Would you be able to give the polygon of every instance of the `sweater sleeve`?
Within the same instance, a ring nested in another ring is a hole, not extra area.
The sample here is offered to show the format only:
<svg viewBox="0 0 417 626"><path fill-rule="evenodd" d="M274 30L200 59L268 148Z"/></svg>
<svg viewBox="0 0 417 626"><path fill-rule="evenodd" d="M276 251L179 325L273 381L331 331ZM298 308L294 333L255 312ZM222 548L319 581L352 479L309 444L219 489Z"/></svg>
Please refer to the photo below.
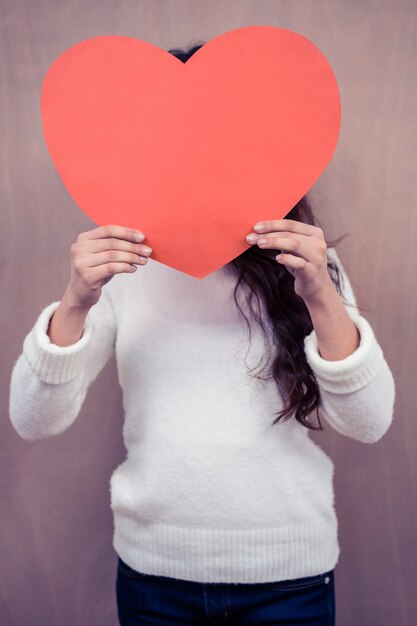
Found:
<svg viewBox="0 0 417 626"><path fill-rule="evenodd" d="M377 339L369 322L358 312L356 299L348 276L335 249L329 247L328 254L329 258L334 259L341 273L341 281L342 297L347 311L360 333L360 344L354 352L340 360L326 360L319 354L317 337L314 329L304 340L306 358L315 375L320 388L321 400L319 412L334 429L344 435L365 443L374 443L386 433L393 419L395 396L395 383L392 373Z"/></svg>
<svg viewBox="0 0 417 626"><path fill-rule="evenodd" d="M47 333L49 321L61 301L54 301L43 309L23 341L23 348L13 367L10 381L9 414L13 427L22 438L28 440L39 440L59 434L66 430L76 419L86 396L89 385L94 380L110 358L114 350L117 331L115 313L105 284L100 299L88 312L81 337L78 341L68 346L62 346L52 343Z"/></svg>

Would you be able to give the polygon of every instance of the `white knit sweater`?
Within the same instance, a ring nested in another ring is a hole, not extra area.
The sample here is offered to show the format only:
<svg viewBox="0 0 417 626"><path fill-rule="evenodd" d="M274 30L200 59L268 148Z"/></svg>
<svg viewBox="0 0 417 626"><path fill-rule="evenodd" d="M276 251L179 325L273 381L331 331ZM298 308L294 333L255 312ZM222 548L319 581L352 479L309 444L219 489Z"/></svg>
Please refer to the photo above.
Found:
<svg viewBox="0 0 417 626"><path fill-rule="evenodd" d="M50 317L60 302L55 300L43 309L23 342L23 351L15 362L10 383L10 418L17 433L27 441L60 435L77 419L89 386L115 351L125 416L123 434L128 456L114 471L110 480L110 503L114 516L113 548L128 565L142 572L202 582L267 582L312 575L332 569L338 561L339 549L333 487L333 462L296 419L271 425L276 413L283 403L275 383L249 376L247 368L256 366L265 349L260 327L253 322L250 353L246 323L239 315L232 295L236 279L226 266L199 280L151 259L134 274L117 274L103 289L99 302L89 311L81 338L71 346L61 347L52 343L46 333ZM327 251L342 270L345 305L360 333L360 344L356 351L338 362L321 358L314 329L305 339L304 352L320 386L325 421L343 435L372 444L383 436L392 421L395 393L393 376L369 322L358 313L351 285L334 247ZM239 302L249 315L242 296Z"/></svg>

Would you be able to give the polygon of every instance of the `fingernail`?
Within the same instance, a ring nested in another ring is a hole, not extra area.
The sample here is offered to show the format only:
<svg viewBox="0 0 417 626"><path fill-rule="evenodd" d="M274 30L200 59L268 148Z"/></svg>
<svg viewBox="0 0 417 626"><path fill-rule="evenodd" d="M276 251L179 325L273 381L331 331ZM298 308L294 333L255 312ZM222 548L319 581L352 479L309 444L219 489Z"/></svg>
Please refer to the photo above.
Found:
<svg viewBox="0 0 417 626"><path fill-rule="evenodd" d="M136 241L140 242L141 241L144 239L144 235L143 234L139 232L135 232L134 236L135 240Z"/></svg>
<svg viewBox="0 0 417 626"><path fill-rule="evenodd" d="M257 236L253 234L250 234L246 236L247 241L251 242L255 242L257 240Z"/></svg>
<svg viewBox="0 0 417 626"><path fill-rule="evenodd" d="M259 231L257 232L262 232L264 229L264 225L262 224L258 224L254 226L254 230Z"/></svg>

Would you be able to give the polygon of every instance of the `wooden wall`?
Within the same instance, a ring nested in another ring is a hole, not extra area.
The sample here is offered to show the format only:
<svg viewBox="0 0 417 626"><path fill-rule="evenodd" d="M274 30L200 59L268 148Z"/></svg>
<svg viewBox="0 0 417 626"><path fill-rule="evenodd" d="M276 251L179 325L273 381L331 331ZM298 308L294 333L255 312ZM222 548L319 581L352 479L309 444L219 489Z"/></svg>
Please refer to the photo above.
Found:
<svg viewBox="0 0 417 626"><path fill-rule="evenodd" d="M0 0L0 169L1 235L0 257L2 344L0 478L0 621L9 626L92 626L114 626L116 620L114 586L117 558L111 545L112 523L107 484L112 471L124 455L121 433L123 415L114 357L91 387L77 422L60 437L32 443L19 439L8 418L8 388L12 366L21 351L23 340L43 306L61 297L69 278L69 247L80 232L96 226L76 208L55 171L44 144L38 103L43 75L57 55L80 40L102 34L127 35L145 39L164 48L186 45L195 39L207 40L227 30L246 25L272 25L293 29L309 37L328 57L339 81L343 108L341 137L333 160L312 191L316 213L329 238L350 232L339 248L364 314L372 324L395 377L397 393L394 421L389 431L377 444L363 444L337 434L329 427L312 437L330 454L336 465L336 504L340 526L341 556L336 570L337 626L412 626L417 615L416 574L416 504L417 415L415 389L417 343L416 164L416 4L410 0L227 0L104 0Z"/></svg>

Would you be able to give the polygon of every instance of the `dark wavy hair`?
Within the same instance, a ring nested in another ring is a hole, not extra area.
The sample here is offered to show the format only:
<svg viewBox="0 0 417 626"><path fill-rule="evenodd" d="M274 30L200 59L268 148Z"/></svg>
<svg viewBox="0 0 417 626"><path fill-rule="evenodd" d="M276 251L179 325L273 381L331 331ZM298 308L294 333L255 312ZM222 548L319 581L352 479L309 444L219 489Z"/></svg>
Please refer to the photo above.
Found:
<svg viewBox="0 0 417 626"><path fill-rule="evenodd" d="M318 412L321 402L320 389L314 374L306 359L304 348L304 337L314 329L306 303L294 290L294 276L282 265L277 262L275 258L279 251L275 249L261 249L255 243L228 264L237 277L237 281L234 291L234 299L241 315L245 318L249 331L249 341L251 337L251 326L238 301L237 294L239 287L245 285L245 296L254 318L261 328L266 340L272 331L272 342L275 349L271 351L268 348L258 365L264 361L266 355L272 356L269 366L254 375L263 380L274 380L282 396L284 409L277 412L273 425L280 420L287 420L294 416L302 425L313 430L324 430ZM284 218L294 220L316 226L319 221L314 217L309 198L306 193ZM167 50L184 63L207 42L202 42L187 49L174 48ZM339 267L328 258L327 263L329 274L339 294L343 295L341 289ZM261 312L259 297L261 296L272 325L265 325ZM316 409L317 425L310 423L309 416ZM327 246L335 246L347 233L332 242L326 240ZM251 305L255 297L257 304L257 310ZM248 371L251 375L255 368Z"/></svg>

